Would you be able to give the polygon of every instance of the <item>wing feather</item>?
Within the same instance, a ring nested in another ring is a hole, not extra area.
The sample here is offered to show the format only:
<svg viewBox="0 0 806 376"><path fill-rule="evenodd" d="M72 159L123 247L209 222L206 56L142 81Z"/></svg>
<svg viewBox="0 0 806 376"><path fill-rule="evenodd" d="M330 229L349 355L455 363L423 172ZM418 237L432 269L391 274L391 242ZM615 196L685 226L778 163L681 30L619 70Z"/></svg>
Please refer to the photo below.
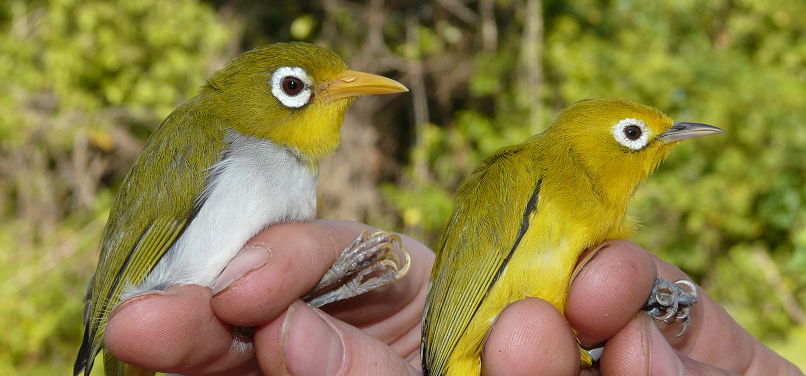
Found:
<svg viewBox="0 0 806 376"><path fill-rule="evenodd" d="M196 109L196 102L192 101L171 114L154 133L125 179L111 211L102 242L99 263L85 298L85 328L84 339L74 367L74 374L89 373L95 357L103 345L104 330L110 313L121 302L121 295L127 287L136 286L144 280L191 222L203 202L202 197L210 166L220 159L224 148L223 127L218 124L199 126L201 122L215 122L214 118Z"/></svg>
<svg viewBox="0 0 806 376"><path fill-rule="evenodd" d="M524 156L519 146L513 146L495 154L469 176L458 192L453 214L437 246L437 256L431 278L431 284L424 314L422 352L425 371L435 375L443 375L448 361L458 342L489 291L495 284L518 245L529 224L530 214L536 209L541 180L534 173L533 162ZM524 185L522 179L533 179L535 185Z"/></svg>

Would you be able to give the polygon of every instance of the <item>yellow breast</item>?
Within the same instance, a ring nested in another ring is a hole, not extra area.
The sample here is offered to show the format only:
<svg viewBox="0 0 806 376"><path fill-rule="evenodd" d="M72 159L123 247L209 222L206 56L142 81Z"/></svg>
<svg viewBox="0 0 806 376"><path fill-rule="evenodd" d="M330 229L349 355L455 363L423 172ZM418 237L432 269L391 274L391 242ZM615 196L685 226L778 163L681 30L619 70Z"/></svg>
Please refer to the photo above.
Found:
<svg viewBox="0 0 806 376"><path fill-rule="evenodd" d="M512 256L504 271L483 301L451 355L448 364L447 375L469 375L480 374L480 357L484 340L492 324L504 308L511 303L529 297L538 297L551 303L562 313L564 308L571 276L581 253L586 249L608 238L623 237L628 231L618 220L613 224L596 221L575 219L545 196L541 196L537 206L538 210L532 213L528 229ZM601 218L592 213L591 218Z"/></svg>

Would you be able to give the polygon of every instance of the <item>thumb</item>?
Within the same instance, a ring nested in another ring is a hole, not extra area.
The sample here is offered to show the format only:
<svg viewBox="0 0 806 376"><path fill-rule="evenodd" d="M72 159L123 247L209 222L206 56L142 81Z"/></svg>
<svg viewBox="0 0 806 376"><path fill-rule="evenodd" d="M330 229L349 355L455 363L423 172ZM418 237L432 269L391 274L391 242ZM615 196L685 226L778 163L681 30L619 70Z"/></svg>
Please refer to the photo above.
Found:
<svg viewBox="0 0 806 376"><path fill-rule="evenodd" d="M386 344L367 335L359 329L342 322L298 300L282 315L257 331L255 335L255 353L264 372L270 375L281 374L288 374L296 376L319 375L419 375L419 372Z"/></svg>

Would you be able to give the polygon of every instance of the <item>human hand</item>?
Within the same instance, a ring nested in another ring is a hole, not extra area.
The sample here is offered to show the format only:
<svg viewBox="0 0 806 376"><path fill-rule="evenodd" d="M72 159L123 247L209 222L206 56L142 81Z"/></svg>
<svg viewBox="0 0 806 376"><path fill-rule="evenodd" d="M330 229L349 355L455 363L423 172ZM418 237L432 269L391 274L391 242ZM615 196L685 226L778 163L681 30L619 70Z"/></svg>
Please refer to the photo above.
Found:
<svg viewBox="0 0 806 376"><path fill-rule="evenodd" d="M365 225L351 222L322 220L313 222L275 225L255 236L222 273L221 284L212 290L222 290L214 295L211 289L194 285L174 286L164 292L139 296L125 302L113 312L106 330L106 346L122 361L148 369L193 375L334 374L340 368L352 374L415 374L419 368L420 323L429 275L434 256L431 250L412 238L403 236L403 244L412 256L412 268L405 277L389 285L355 298L325 306L325 313L297 300L315 285L345 247L364 230L373 230ZM246 341L233 329L234 325L254 328Z"/></svg>
<svg viewBox="0 0 806 376"><path fill-rule="evenodd" d="M215 286L222 291L214 295L210 289L193 285L171 287L167 291L136 297L124 303L113 313L106 331L106 346L122 361L148 369L194 375L252 375L267 374L318 375L341 374L404 375L419 374L420 364L419 349L422 312L434 255L432 251L416 240L402 235L403 243L412 256L412 268L406 277L390 285L355 298L325 306L323 312L297 300L315 285L340 252L362 231L371 230L367 225L342 221L316 221L312 223L283 224L271 227L250 241L256 248L246 247L229 265L220 278L223 284L235 280L227 286ZM243 345L232 325L255 328L251 344ZM503 326L519 324L502 322ZM266 260L266 250L272 252ZM496 362L496 354L489 357Z"/></svg>
<svg viewBox="0 0 806 376"><path fill-rule="evenodd" d="M502 313L487 340L484 351L484 364L488 375L532 375L536 374L573 375L578 374L578 348L570 328L575 330L581 344L587 348L606 342L599 366L599 373L607 375L802 375L796 367L767 348L738 325L724 309L698 288L699 301L691 309L692 322L683 336L675 339L681 328L680 323L670 324L651 319L642 309L657 277L672 281L690 278L673 265L659 259L631 242L620 240L606 241L596 255L585 265L571 286L567 303L565 318L551 305L541 299L528 299L512 304ZM521 324L503 326L502 321ZM581 374L597 374L591 370L585 370ZM496 361L489 360L494 353Z"/></svg>
<svg viewBox="0 0 806 376"><path fill-rule="evenodd" d="M179 286L170 288L168 294L148 295L129 301L117 309L107 329L107 345L121 360L147 368L187 374L336 374L370 374L403 375L418 373L420 320L433 254L423 244L404 236L404 246L411 252L413 268L405 278L384 288L350 300L325 306L328 314L300 302L296 299L313 286L345 246L367 226L344 221L317 221L313 223L277 225L265 231L250 242L267 244L272 251L271 261L263 263L260 249L242 253L225 273L234 277L247 272L215 297L207 287ZM692 308L693 323L684 338L672 338L679 328L651 320L641 309L657 275L672 280L686 278L682 272L626 241L611 241L587 264L572 286L567 307L568 321L546 301L529 299L510 305L496 322L484 349L484 364L487 374L577 374L578 352L568 322L577 330L582 343L588 345L608 341L600 366L603 374L648 374L650 370L668 372L683 368L691 374L708 374L724 370L744 370L746 375L781 368L781 374L800 374L796 369L743 331L720 307L701 292L701 301ZM234 346L236 334L230 325L255 326L253 346ZM722 343L730 343L734 349L726 351Z"/></svg>

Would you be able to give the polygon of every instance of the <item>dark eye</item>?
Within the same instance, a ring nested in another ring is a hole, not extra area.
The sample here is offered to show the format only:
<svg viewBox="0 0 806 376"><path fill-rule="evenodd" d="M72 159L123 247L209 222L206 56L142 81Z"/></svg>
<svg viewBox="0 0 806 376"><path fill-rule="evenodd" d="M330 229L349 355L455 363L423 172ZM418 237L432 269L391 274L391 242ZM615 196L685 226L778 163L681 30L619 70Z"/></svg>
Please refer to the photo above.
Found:
<svg viewBox="0 0 806 376"><path fill-rule="evenodd" d="M626 127L623 130L624 135L630 140L636 140L640 138L642 134L642 130L639 126L635 125L630 125Z"/></svg>
<svg viewBox="0 0 806 376"><path fill-rule="evenodd" d="M301 92L304 88L304 83L299 78L291 76L287 76L282 79L282 88L284 93L290 96L295 96Z"/></svg>

